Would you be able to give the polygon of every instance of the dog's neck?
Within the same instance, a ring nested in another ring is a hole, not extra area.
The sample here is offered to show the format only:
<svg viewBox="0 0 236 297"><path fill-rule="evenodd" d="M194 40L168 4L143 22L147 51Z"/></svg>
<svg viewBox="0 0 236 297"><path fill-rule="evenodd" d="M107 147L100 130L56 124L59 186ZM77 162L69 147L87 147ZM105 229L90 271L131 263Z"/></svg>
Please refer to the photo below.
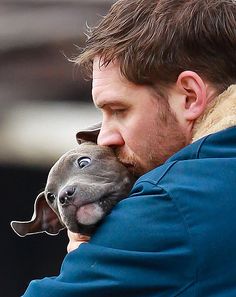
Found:
<svg viewBox="0 0 236 297"><path fill-rule="evenodd" d="M236 84L230 86L230 87L211 102L201 117L198 118L194 126L192 142L193 142L201 138L210 134L218 132L222 130L236 125Z"/></svg>

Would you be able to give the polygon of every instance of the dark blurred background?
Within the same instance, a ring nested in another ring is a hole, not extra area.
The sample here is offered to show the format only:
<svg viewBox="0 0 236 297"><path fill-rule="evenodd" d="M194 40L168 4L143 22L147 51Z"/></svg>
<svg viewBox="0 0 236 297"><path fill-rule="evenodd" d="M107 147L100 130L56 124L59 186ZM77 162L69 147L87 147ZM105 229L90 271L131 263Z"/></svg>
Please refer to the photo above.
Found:
<svg viewBox="0 0 236 297"><path fill-rule="evenodd" d="M2 212L0 217L1 235L0 253L1 257L0 268L1 290L0 297L17 297L22 295L30 280L58 274L61 263L66 253L67 238L64 232L57 236L42 234L20 238L10 229L10 220L28 220L32 217L34 199L44 187L49 169L61 154L77 145L75 139L76 131L100 120L100 115L92 105L91 96L91 84L83 79L80 73L68 59L77 55L78 51L76 46L83 47L85 41L86 23L90 26L96 25L98 21L115 1L108 0L11 0L0 1L0 169Z"/></svg>

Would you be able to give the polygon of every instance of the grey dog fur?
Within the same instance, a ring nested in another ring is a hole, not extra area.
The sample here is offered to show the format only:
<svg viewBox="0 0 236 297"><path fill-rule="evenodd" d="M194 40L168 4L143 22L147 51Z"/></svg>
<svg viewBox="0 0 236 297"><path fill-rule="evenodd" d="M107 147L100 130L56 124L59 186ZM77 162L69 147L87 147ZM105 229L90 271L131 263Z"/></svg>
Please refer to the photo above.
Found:
<svg viewBox="0 0 236 297"><path fill-rule="evenodd" d="M92 142L88 139L79 142L82 143L76 148L66 153L54 164L49 173L46 185L45 190L38 195L35 201L33 217L30 221L15 221L11 222L12 229L20 236L24 236L30 234L45 232L51 235L57 235L63 228L68 228L70 231L87 235L91 235L103 219L119 201L127 196L135 180L131 173L119 162L111 148L99 146ZM73 197L64 204L60 203L59 197L62 197L64 192L70 187L74 189ZM90 160L89 164L83 168L79 167L78 163L81 158L86 158ZM49 199L49 193L55 195L55 200ZM91 137L97 136L97 129Z"/></svg>

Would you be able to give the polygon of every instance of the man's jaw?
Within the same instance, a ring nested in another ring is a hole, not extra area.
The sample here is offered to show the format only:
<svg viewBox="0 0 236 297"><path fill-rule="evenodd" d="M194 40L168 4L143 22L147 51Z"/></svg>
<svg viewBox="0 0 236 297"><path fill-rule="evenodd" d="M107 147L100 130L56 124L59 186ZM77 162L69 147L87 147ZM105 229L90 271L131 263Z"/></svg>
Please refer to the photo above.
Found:
<svg viewBox="0 0 236 297"><path fill-rule="evenodd" d="M119 160L128 170L134 177L138 178L146 173L163 164L165 160L161 161L160 158L158 160L158 156L154 156L150 151L147 158L142 158L133 153L134 152L128 153L125 152L120 148L115 151L116 156Z"/></svg>

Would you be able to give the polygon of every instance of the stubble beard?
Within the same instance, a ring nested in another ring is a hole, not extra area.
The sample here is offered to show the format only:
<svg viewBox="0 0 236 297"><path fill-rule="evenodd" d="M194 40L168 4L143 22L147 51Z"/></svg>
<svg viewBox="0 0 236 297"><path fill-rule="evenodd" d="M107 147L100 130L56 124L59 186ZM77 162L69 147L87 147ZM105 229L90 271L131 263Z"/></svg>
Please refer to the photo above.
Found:
<svg viewBox="0 0 236 297"><path fill-rule="evenodd" d="M147 143L139 145L139 149L140 155L133 152L129 153L125 152L123 148L117 148L115 153L120 162L124 164L131 173L137 178L141 176L151 170L161 165L170 157L188 144L185 136L174 114L168 109L170 113L167 121L165 122L157 118L157 120L153 131L150 131Z"/></svg>
<svg viewBox="0 0 236 297"><path fill-rule="evenodd" d="M146 173L146 171L137 159L136 155L133 152L128 154L120 149L117 149L116 151L116 155L119 161L125 166L126 166L129 171L134 177L138 178L145 173Z"/></svg>

